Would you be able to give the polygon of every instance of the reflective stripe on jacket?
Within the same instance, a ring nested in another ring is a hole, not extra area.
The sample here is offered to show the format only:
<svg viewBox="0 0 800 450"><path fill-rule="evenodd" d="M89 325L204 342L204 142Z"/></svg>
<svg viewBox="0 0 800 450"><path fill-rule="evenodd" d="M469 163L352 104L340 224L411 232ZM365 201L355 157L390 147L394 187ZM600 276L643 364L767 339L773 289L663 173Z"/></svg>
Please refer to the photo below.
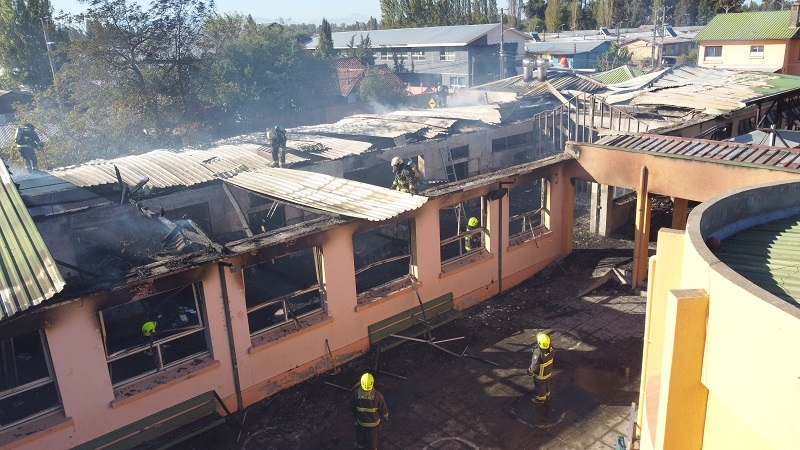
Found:
<svg viewBox="0 0 800 450"><path fill-rule="evenodd" d="M544 350L537 346L533 351L530 369L536 379L549 379L552 373L552 367L554 356L554 350L552 346L546 350Z"/></svg>
<svg viewBox="0 0 800 450"><path fill-rule="evenodd" d="M360 387L353 392L350 404L350 410L355 418L358 425L365 427L375 427L380 425L382 418L388 418L388 409L382 394L375 389L369 391L365 391Z"/></svg>

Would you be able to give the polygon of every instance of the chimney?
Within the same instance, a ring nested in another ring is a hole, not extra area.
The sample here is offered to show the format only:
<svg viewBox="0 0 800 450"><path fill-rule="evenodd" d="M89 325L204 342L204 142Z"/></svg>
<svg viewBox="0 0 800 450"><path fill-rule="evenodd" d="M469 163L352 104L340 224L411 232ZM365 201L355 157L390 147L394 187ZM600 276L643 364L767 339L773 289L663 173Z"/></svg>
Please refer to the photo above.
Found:
<svg viewBox="0 0 800 450"><path fill-rule="evenodd" d="M796 3L795 3L791 5L790 23L789 21L788 29L789 28L797 28L798 26L798 14L800 10L800 4Z"/></svg>
<svg viewBox="0 0 800 450"><path fill-rule="evenodd" d="M529 82L533 81L533 71L534 61L530 59L526 58L522 60L523 70L523 82Z"/></svg>
<svg viewBox="0 0 800 450"><path fill-rule="evenodd" d="M538 75L537 77L538 81L542 82L546 81L547 77L547 67L549 66L550 62L548 59L540 58L536 60L536 64L538 69Z"/></svg>

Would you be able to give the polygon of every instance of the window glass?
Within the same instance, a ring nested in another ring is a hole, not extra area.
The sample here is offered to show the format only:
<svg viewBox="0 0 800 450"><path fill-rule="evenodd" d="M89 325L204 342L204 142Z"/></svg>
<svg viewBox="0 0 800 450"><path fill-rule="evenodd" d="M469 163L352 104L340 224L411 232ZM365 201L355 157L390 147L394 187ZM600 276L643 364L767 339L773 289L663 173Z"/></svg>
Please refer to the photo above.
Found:
<svg viewBox="0 0 800 450"><path fill-rule="evenodd" d="M319 249L309 248L248 267L244 269L245 294L248 313L248 320L251 334L255 334L270 328L293 320L304 315L321 310L323 306L319 286L317 264Z"/></svg>
<svg viewBox="0 0 800 450"><path fill-rule="evenodd" d="M0 429L15 425L27 419L33 418L60 408L60 402L45 340L44 334L40 329L11 338L0 340Z"/></svg>
<svg viewBox="0 0 800 450"><path fill-rule="evenodd" d="M410 220L404 220L353 235L353 242L357 293L361 294L369 290L408 276L411 256L411 224Z"/></svg>
<svg viewBox="0 0 800 450"><path fill-rule="evenodd" d="M722 53L722 47L720 46L706 46L705 49L705 57L708 58L714 58L721 57Z"/></svg>
<svg viewBox="0 0 800 450"><path fill-rule="evenodd" d="M442 264L450 262L470 253L478 251L484 247L484 215L485 206L482 198L476 198L448 207L439 209L440 233L440 256ZM476 225L470 225L470 221L474 218Z"/></svg>
<svg viewBox="0 0 800 450"><path fill-rule="evenodd" d="M110 374L114 385L133 380L195 357L208 353L208 348L203 317L201 309L201 285L198 283L100 311L100 319ZM152 324L154 331L145 332L146 324Z"/></svg>
<svg viewBox="0 0 800 450"><path fill-rule="evenodd" d="M522 242L533 238L533 235L538 231L543 231L543 217L546 193L544 188L545 184L545 179L536 179L517 186L512 186L509 192L509 238L512 239L518 236L523 236Z"/></svg>

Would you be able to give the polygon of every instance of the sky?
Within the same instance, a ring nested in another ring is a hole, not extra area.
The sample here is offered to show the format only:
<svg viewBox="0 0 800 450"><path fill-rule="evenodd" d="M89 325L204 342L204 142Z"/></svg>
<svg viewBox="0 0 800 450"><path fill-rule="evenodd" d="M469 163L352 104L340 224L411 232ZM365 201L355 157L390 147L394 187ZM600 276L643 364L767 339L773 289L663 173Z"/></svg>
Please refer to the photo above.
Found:
<svg viewBox="0 0 800 450"><path fill-rule="evenodd" d="M320 23L323 17L333 24L351 24L357 21L366 22L371 15L380 21L380 0L302 0L298 1L276 0L216 0L216 10L221 13L230 13L237 12L251 15L259 21L270 22L280 19L287 23ZM71 13L81 13L87 8L76 0L49 0L56 14L61 10ZM148 0L137 0L139 4L145 6L151 2Z"/></svg>

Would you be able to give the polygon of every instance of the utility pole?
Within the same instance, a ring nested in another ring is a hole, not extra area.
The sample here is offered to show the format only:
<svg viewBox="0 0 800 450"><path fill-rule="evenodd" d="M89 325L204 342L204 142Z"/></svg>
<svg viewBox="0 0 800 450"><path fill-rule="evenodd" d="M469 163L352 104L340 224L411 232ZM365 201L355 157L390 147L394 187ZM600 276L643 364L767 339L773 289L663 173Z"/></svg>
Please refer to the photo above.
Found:
<svg viewBox="0 0 800 450"><path fill-rule="evenodd" d="M504 42L503 38L504 28L504 10L505 9L501 8L500 21L501 28L500 45L500 50L499 54L500 60L500 79L505 79L505 65Z"/></svg>

